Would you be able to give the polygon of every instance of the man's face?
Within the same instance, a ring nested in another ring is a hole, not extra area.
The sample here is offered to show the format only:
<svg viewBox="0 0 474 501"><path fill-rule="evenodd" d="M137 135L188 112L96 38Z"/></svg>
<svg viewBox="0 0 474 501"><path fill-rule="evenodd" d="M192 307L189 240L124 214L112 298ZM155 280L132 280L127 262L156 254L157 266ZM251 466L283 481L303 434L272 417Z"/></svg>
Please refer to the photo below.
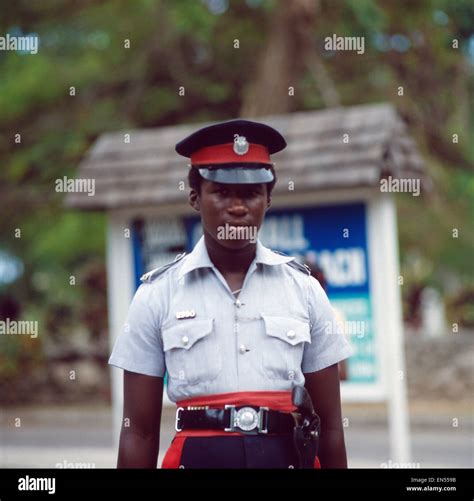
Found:
<svg viewBox="0 0 474 501"><path fill-rule="evenodd" d="M229 249L240 249L245 247L250 243L255 243L258 231L262 224L266 210L270 205L270 201L267 196L267 187L265 183L255 184L224 184L203 180L200 194L192 189L189 196L189 202L194 209L200 212L204 231L210 235L217 243Z"/></svg>

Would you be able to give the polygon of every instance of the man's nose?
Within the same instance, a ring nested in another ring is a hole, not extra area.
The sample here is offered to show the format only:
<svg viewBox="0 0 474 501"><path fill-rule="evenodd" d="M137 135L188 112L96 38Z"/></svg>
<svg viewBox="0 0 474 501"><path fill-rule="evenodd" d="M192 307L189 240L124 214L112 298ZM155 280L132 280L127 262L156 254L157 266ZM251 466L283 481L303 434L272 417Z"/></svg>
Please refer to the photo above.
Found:
<svg viewBox="0 0 474 501"><path fill-rule="evenodd" d="M243 216L247 214L248 212L248 208L247 208L243 198L238 196L234 196L230 201L230 203L228 209L227 209L229 213L235 216Z"/></svg>

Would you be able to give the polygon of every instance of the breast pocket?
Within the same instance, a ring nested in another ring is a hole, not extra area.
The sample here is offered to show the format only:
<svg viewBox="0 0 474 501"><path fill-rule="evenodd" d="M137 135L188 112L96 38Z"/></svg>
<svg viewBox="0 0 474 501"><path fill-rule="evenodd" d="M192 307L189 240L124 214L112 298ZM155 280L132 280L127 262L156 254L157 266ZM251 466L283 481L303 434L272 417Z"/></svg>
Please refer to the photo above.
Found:
<svg viewBox="0 0 474 501"><path fill-rule="evenodd" d="M222 361L213 326L213 318L184 320L162 331L163 346L168 376L177 383L195 384L212 380L218 376L222 368Z"/></svg>
<svg viewBox="0 0 474 501"><path fill-rule="evenodd" d="M301 380L302 376L301 366L305 342L310 343L311 339L309 323L303 320L286 317L262 315L265 326L265 340L263 352L263 367L268 377L272 379Z"/></svg>

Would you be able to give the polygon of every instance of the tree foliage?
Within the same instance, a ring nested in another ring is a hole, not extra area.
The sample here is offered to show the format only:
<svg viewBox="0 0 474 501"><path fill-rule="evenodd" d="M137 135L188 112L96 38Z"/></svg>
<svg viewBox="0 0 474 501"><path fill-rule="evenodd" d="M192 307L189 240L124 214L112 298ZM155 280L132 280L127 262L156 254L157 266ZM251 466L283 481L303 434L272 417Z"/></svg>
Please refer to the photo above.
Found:
<svg viewBox="0 0 474 501"><path fill-rule="evenodd" d="M1 7L0 34L38 34L41 48L36 55L0 50L0 193L2 208L0 249L23 260L25 274L13 284L2 284L2 294L49 318L52 310L63 305L77 321L81 301L87 301L87 280L71 291L69 277L86 271L90 263L104 262L104 215L74 213L64 210L62 194L54 192L55 179L73 175L82 156L101 132L231 118L251 109L258 115L264 97L268 110L296 111L326 107L335 95L342 105L387 101L394 104L408 124L421 149L436 186L433 195L419 199L406 195L399 198L399 222L404 269L414 282L433 283L446 292L472 283L472 259L474 206L472 97L474 53L474 6L467 0L389 1L361 0L331 0L286 2L282 0L152 0L58 1L31 2L20 0ZM325 36L365 36L365 54L324 51ZM281 71L270 62L287 50ZM415 273L410 266L421 259L423 272ZM296 88L295 97L287 98L288 81ZM285 109L276 107L284 95ZM453 238L453 228L459 229L459 237ZM179 96L179 87L185 88L185 96ZM284 36L289 44L277 43ZM453 134L458 134L459 142L453 142Z"/></svg>

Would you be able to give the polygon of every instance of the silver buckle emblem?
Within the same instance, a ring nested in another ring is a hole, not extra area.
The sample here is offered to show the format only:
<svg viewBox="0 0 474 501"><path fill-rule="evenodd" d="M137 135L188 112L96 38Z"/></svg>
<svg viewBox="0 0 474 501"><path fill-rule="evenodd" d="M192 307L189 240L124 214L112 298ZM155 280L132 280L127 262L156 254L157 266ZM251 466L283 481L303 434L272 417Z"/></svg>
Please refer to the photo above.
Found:
<svg viewBox="0 0 474 501"><path fill-rule="evenodd" d="M233 151L238 155L244 155L248 152L249 148L249 144L244 136L236 135L234 139Z"/></svg>
<svg viewBox="0 0 474 501"><path fill-rule="evenodd" d="M256 429L260 433L264 434L268 432L266 428L265 430L263 424L264 411L270 410L266 407L260 407L258 411L250 407L246 407L240 408L237 412L235 405L226 405L225 408L231 410L230 421L230 427L225 429L225 431L230 432L237 431L250 432Z"/></svg>
<svg viewBox="0 0 474 501"><path fill-rule="evenodd" d="M236 426L245 431L251 431L257 427L258 423L258 414L256 410L252 408L248 407L244 407L239 410L235 415L235 426Z"/></svg>

